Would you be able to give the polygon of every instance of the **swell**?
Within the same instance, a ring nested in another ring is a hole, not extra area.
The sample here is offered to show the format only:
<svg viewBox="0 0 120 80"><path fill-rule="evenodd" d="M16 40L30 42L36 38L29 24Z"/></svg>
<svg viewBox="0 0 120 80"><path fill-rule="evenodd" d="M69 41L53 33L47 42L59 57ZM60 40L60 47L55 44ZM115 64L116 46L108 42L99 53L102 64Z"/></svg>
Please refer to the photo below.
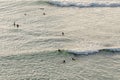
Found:
<svg viewBox="0 0 120 80"><path fill-rule="evenodd" d="M120 2L90 2L84 3L86 2L82 3L84 2L71 2L63 1L65 2L57 1L48 1L47 3L54 6L63 7L73 7L86 8L100 7L120 7Z"/></svg>

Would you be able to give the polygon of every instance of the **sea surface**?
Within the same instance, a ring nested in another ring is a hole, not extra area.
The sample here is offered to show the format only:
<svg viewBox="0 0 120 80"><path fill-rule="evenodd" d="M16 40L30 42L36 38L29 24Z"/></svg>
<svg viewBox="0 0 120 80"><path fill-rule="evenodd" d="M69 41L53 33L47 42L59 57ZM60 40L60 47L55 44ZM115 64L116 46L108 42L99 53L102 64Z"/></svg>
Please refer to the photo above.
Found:
<svg viewBox="0 0 120 80"><path fill-rule="evenodd" d="M0 80L120 80L120 0L0 0ZM58 51L59 48L62 51ZM62 61L65 60L65 62Z"/></svg>

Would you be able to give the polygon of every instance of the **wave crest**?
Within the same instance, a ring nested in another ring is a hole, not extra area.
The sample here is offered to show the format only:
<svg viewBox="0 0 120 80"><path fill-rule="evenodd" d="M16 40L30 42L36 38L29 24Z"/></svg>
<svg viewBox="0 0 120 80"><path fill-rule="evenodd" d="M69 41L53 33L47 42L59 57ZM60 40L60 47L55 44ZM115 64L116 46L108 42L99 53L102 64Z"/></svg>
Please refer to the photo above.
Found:
<svg viewBox="0 0 120 80"><path fill-rule="evenodd" d="M120 7L120 2L116 2L110 3L112 2L108 3L110 2L103 2L105 3L101 2L89 2L85 3L81 2L72 2L62 1L64 2L58 1L51 1L47 2L51 5L52 5L60 7L76 7L83 8L96 7Z"/></svg>
<svg viewBox="0 0 120 80"><path fill-rule="evenodd" d="M120 52L120 48L107 48L109 49L104 49L94 50L82 51L77 51L71 50L67 50L68 53L76 55L85 55L96 54L102 52L112 52L110 53Z"/></svg>

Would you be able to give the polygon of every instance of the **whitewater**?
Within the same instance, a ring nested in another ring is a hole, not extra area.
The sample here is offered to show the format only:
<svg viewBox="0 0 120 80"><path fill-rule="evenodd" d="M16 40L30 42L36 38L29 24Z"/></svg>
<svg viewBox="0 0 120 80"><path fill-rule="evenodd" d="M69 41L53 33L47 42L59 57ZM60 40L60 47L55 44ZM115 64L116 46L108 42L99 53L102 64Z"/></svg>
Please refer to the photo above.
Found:
<svg viewBox="0 0 120 80"><path fill-rule="evenodd" d="M14 0L16 1L10 0L0 0L0 80L119 80L120 78L120 20L120 0ZM19 27L16 26L19 25Z"/></svg>

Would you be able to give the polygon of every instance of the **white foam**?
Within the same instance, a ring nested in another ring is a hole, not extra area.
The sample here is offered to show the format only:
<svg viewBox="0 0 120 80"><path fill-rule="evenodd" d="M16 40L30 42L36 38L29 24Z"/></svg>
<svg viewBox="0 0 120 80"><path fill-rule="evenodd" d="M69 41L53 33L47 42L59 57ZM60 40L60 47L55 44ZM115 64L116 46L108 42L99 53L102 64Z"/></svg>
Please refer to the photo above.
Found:
<svg viewBox="0 0 120 80"><path fill-rule="evenodd" d="M105 49L93 50L81 51L69 50L67 50L67 52L72 54L79 55L87 55L94 54L98 53L102 51L113 52L120 52L120 48L109 48Z"/></svg>
<svg viewBox="0 0 120 80"><path fill-rule="evenodd" d="M87 7L85 8L92 7L120 7L120 2L75 2L61 1L49 1L48 3L52 5L58 6L61 7L77 7L84 8Z"/></svg>

